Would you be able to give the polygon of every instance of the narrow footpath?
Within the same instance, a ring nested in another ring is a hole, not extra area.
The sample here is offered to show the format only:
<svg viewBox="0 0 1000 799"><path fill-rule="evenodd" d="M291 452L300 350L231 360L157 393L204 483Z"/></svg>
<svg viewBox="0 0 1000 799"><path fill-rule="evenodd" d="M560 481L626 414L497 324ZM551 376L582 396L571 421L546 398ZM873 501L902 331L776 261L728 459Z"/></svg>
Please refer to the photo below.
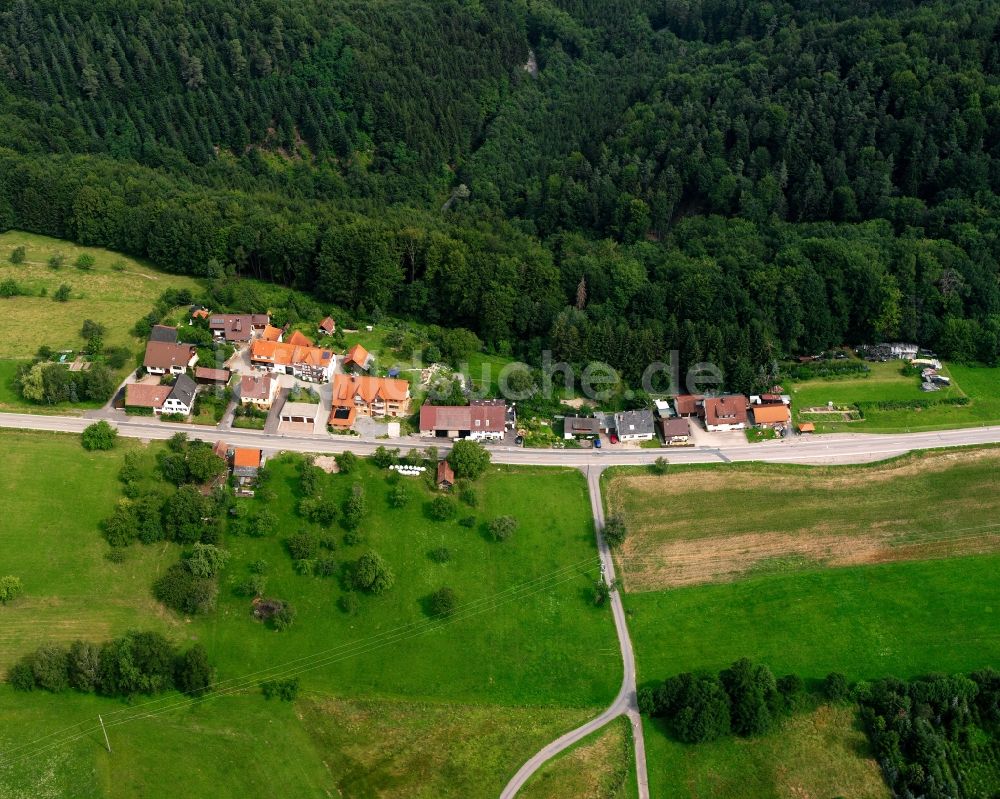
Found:
<svg viewBox="0 0 1000 799"><path fill-rule="evenodd" d="M513 799L534 773L555 756L622 715L628 716L632 731L639 799L649 799L647 769L642 725L637 703L635 661L622 601L618 590L613 590L609 595L623 663L623 681L618 694L612 704L600 715L545 746L522 766L501 793L500 799ZM600 483L603 466L583 468L586 475L603 576L606 583L613 585L615 578L613 558L603 535L604 514Z"/></svg>

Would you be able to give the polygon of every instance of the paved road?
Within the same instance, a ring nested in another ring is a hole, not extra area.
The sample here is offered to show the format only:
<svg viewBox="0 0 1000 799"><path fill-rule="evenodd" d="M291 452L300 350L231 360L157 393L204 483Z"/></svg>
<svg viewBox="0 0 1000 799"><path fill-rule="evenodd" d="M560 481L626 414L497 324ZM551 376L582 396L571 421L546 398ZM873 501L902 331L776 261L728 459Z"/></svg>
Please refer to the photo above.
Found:
<svg viewBox="0 0 1000 799"><path fill-rule="evenodd" d="M704 447L661 449L637 449L613 446L598 450L586 449L545 450L511 447L501 444L488 445L495 462L526 465L558 465L576 467L640 464L650 463L663 454L672 463L712 463L750 460L824 465L872 462L914 450L1000 442L1000 425L925 433L893 434L836 434L820 436L798 436L791 440ZM445 453L451 444L443 439L406 438L391 441L342 436L303 436L268 434L261 431L233 429L224 431L195 425L167 423L148 417L117 417L108 420L125 436L143 439L166 439L180 430L195 439L214 441L222 437L230 444L273 451L284 450L330 454L350 450L360 455L370 454L379 444L405 448L435 445ZM79 433L94 419L45 415L0 413L0 427Z"/></svg>

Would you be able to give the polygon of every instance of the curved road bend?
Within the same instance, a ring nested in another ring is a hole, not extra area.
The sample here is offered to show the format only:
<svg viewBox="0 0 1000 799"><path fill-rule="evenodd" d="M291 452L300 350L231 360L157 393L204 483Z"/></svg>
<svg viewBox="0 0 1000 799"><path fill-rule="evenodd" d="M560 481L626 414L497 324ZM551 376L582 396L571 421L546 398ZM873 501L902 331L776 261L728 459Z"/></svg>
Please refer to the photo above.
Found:
<svg viewBox="0 0 1000 799"><path fill-rule="evenodd" d="M512 799L536 771L558 754L620 716L627 715L632 728L639 799L649 799L643 731L637 704L635 662L622 602L618 591L611 591L610 600L623 663L623 680L618 694L610 706L598 716L547 745L526 762L513 777L500 795L500 799ZM600 557L605 581L611 584L615 578L613 558L603 536L604 516L600 485L600 477L604 467L600 466L585 468Z"/></svg>
<svg viewBox="0 0 1000 799"><path fill-rule="evenodd" d="M737 443L714 447L693 447L665 449L637 449L625 448L536 450L488 444L494 463L601 468L608 466L649 464L664 453L672 463L715 463L731 461L759 461L827 465L871 462L922 449L1000 443L1000 425L922 433L890 434L831 434L819 436L799 436L789 441L771 441L755 444ZM433 444L446 453L451 445L436 439L407 438L392 440L368 440L344 435L288 436L241 429L220 430L214 427L162 422L148 417L124 417L117 415L105 417L125 436L149 440L168 438L176 432L186 432L191 438L213 442L221 438L237 446L260 448L272 452L283 450L327 454L349 450L361 455L371 454L377 446L424 447ZM30 414L0 413L0 427L38 430L79 434L94 418Z"/></svg>

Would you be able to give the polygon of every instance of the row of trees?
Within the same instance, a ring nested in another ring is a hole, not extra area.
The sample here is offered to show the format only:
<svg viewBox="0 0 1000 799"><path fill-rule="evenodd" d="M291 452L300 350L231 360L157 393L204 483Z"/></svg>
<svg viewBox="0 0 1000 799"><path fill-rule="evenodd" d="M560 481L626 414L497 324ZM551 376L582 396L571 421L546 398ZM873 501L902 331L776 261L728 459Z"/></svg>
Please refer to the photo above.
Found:
<svg viewBox="0 0 1000 799"><path fill-rule="evenodd" d="M8 680L15 689L26 691L37 689L58 693L69 689L108 696L130 697L139 694L157 694L174 688L192 696L200 696L210 688L214 672L203 646L198 644L182 652L160 633L129 631L119 638L100 644L77 639L68 647L57 644L47 644L21 658L9 671Z"/></svg>

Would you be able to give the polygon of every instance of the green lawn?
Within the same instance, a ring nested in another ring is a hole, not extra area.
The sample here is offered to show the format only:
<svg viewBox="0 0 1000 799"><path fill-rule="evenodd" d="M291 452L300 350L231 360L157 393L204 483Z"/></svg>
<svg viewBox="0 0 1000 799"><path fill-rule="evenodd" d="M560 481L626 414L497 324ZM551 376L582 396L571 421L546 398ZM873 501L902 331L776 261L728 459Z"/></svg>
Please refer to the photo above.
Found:
<svg viewBox="0 0 1000 799"><path fill-rule="evenodd" d="M23 402L14 386L14 380L17 369L22 361L12 360L0 360L0 407L18 405Z"/></svg>
<svg viewBox="0 0 1000 799"><path fill-rule="evenodd" d="M1000 555L983 556L763 576L727 584L624 595L642 685L684 671L722 668L743 655L767 664L777 675L793 672L807 678L820 678L831 671L841 671L853 680L893 675L907 677L928 672L965 672L995 664L1000 656L1000 633L996 622L1000 607L1000 582L996 578Z"/></svg>
<svg viewBox="0 0 1000 799"><path fill-rule="evenodd" d="M644 735L646 746L651 799L672 799L685 796L718 799L800 799L804 797L850 797L854 799L889 799L889 791L869 750L867 739L858 727L855 707L821 707L785 720L779 729L761 738L751 739L730 738L697 745L686 745L670 740L656 720L644 719Z"/></svg>
<svg viewBox="0 0 1000 799"><path fill-rule="evenodd" d="M131 546L124 564L110 564L98 525L121 495L116 473L128 441L109 453L85 453L76 437L3 431L4 457L0 473L8 499L0 548L4 572L22 576L26 595L0 611L0 670L44 641L101 640L131 628L162 630L180 644L203 642L223 681L262 671L299 672L304 693L293 706L261 699L252 676L241 691L145 719L121 702L80 695L17 694L0 684L7 723L0 733L0 748L25 743L96 715L135 720L110 730L115 753L109 759L94 734L50 751L37 751L32 760L0 766L0 796L169 796L182 772L187 796L316 795L430 797L494 797L520 764L543 744L593 715L613 697L622 677L611 615L591 605L589 591L598 567L584 481L577 471L493 469L478 482L479 507L459 511L485 520L507 512L520 518L519 530L505 543L489 541L482 530L429 520L425 509L433 493L418 480L408 481L413 497L406 509L389 509L384 474L365 464L355 474L327 476L330 495L344 495L356 479L366 485L369 514L361 529L364 545L338 547L333 557L346 564L370 546L383 554L396 573L396 586L383 597L364 597L357 617L339 610L340 579L298 576L282 540L304 524L294 513L298 478L291 462L275 463L277 529L269 539L233 538L226 542L234 557L222 577L220 607L209 618L181 619L152 602L149 586L179 555L175 545ZM232 595L231 586L258 557L268 561L268 595L291 600L299 614L290 631L276 633L251 620L249 601ZM423 609L427 594L444 585L454 588L462 604L481 603L446 625L431 624ZM450 562L437 564L427 554L440 545L451 549ZM178 703L176 693L161 704Z"/></svg>
<svg viewBox="0 0 1000 799"><path fill-rule="evenodd" d="M0 340L0 359L31 357L43 343L55 349L78 349L84 344L79 334L82 321L89 318L106 326L105 345L110 346L126 346L138 352L140 343L130 333L132 326L151 309L157 297L168 288L198 289L198 282L192 278L159 271L149 264L98 248L79 246L66 241L15 231L0 234L0 279L13 278L36 296L21 296L0 301L6 323L18 333ZM72 264L80 253L91 253L96 263L91 271L81 271ZM63 283L69 284L73 291L71 300L64 303L52 301L51 294ZM9 264L10 253L17 246L25 246L27 261L19 265ZM49 257L55 254L65 255L65 265L58 271L47 267ZM117 261L124 262L125 272L115 272L110 266ZM44 287L49 296L36 295Z"/></svg>
<svg viewBox="0 0 1000 799"><path fill-rule="evenodd" d="M942 372L952 377L952 386L937 392L921 392L920 378L901 374L902 362L870 363L871 373L866 377L816 379L793 383L789 386L797 422L816 422L818 432L868 432L889 433L941 429L989 424L1000 424L1000 367L970 366L949 363ZM935 400L966 396L971 400L968 405L943 405L917 410L866 410L864 419L856 421L824 421L823 414L802 414L804 408L826 406L829 401L836 406L848 406L858 402L909 400Z"/></svg>

